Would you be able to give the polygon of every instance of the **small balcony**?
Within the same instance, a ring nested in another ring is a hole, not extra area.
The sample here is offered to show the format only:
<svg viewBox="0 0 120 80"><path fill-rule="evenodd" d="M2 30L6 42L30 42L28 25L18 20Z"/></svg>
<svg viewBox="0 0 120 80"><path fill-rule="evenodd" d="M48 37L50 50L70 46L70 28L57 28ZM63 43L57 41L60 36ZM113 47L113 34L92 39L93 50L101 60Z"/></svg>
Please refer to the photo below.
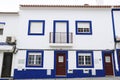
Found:
<svg viewBox="0 0 120 80"><path fill-rule="evenodd" d="M55 32L50 32L49 35L49 40L50 46L65 46L65 47L69 46L67 47L72 46L73 42L73 33L71 32L68 33L64 32L57 32L53 33Z"/></svg>

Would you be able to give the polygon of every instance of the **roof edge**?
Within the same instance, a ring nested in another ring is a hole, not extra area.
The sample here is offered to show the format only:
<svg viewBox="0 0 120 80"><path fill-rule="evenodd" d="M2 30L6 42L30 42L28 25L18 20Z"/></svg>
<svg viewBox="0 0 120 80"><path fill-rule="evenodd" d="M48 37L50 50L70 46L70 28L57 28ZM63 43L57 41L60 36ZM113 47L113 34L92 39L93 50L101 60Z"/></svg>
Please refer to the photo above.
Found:
<svg viewBox="0 0 120 80"><path fill-rule="evenodd" d="M19 6L22 7L62 7L60 8L64 7L68 7L73 8L71 7L75 8L73 7L78 8L108 8L115 7L111 5L91 5L87 4L81 5L40 5L28 4L30 5L26 4L22 4L22 5ZM120 4L119 6L115 6L116 7L120 7Z"/></svg>
<svg viewBox="0 0 120 80"><path fill-rule="evenodd" d="M0 12L0 14L19 14L19 12Z"/></svg>

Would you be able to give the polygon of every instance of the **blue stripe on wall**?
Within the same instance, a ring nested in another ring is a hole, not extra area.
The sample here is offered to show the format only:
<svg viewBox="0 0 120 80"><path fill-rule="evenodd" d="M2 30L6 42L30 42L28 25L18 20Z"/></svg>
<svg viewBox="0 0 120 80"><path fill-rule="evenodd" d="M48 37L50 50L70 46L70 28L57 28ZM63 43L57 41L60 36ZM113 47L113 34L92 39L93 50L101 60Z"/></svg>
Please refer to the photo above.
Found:
<svg viewBox="0 0 120 80"><path fill-rule="evenodd" d="M34 79L49 78L56 78L55 74L55 70L53 70L51 71L51 75L45 75L47 74L47 70L43 69L45 70L36 69L38 70L28 69L20 71L16 69L14 71L14 79ZM104 70L96 70L96 75L92 75L92 71L90 70L89 69L89 73L83 73L83 70L73 70L73 73L67 73L67 76L65 77L56 77L59 78L76 78L91 77L105 77Z"/></svg>

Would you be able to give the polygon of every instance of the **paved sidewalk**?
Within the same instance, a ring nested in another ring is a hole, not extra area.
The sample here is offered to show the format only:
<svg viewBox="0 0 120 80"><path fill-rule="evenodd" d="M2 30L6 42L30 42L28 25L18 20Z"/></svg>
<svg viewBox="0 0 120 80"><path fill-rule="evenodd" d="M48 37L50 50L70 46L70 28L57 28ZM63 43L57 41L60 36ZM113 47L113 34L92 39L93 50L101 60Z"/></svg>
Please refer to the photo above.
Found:
<svg viewBox="0 0 120 80"><path fill-rule="evenodd" d="M23 79L26 80L120 80L120 77L97 77L95 78L67 78L55 79ZM22 79L14 79L17 80L24 80Z"/></svg>

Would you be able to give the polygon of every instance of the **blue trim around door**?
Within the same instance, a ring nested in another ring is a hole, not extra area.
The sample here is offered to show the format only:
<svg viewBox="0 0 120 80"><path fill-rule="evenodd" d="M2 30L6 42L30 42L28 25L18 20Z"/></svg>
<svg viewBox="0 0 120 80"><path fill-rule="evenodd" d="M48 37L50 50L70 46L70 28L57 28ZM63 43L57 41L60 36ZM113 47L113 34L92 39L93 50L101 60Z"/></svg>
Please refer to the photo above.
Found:
<svg viewBox="0 0 120 80"><path fill-rule="evenodd" d="M55 43L55 37L56 27L56 23L59 22L66 22L66 23L67 27L66 25L67 30L66 28L67 36L67 43L69 43L69 21L67 20L54 20L53 25L53 43Z"/></svg>
<svg viewBox="0 0 120 80"><path fill-rule="evenodd" d="M102 56L103 68L104 74L106 77L105 73L105 69L104 68L105 64L104 60L105 62L104 57L104 55L105 53L110 54L112 55L112 59L113 69L113 74L114 76L116 72L115 68L116 68L115 64L114 51L114 50L107 51L103 50L102 52Z"/></svg>
<svg viewBox="0 0 120 80"><path fill-rule="evenodd" d="M54 64L55 76L56 74L56 54L60 54L57 52L60 52L65 53L66 57L66 76L62 76L58 77L57 75L57 78L62 78L60 77L64 78L62 77L67 77L68 64L68 51L64 50L55 50L54 53Z"/></svg>

